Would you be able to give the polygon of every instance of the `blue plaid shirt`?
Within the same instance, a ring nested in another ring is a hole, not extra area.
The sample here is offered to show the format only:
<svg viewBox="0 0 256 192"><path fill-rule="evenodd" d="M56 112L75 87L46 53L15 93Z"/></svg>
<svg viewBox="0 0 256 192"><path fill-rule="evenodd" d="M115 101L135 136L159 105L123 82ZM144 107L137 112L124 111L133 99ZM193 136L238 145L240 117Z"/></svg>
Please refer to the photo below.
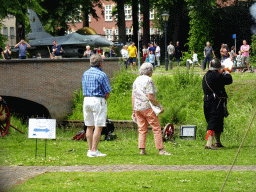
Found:
<svg viewBox="0 0 256 192"><path fill-rule="evenodd" d="M100 68L96 67L91 67L89 70L85 71L84 75L83 73L82 81L83 95L86 96L100 96L105 97L105 94L110 92L111 90L110 84L107 76Z"/></svg>

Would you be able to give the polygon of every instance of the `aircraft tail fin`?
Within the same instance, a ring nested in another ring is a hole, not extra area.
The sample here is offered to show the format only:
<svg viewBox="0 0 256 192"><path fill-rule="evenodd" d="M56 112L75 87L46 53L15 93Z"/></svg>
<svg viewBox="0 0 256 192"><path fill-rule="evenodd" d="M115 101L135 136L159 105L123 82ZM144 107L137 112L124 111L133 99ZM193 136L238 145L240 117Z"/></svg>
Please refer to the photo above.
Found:
<svg viewBox="0 0 256 192"><path fill-rule="evenodd" d="M28 8L28 13L30 25L32 31L33 32L28 34L28 39L30 40L39 39L43 38L52 37L50 34L46 33L37 15L33 10L29 9Z"/></svg>

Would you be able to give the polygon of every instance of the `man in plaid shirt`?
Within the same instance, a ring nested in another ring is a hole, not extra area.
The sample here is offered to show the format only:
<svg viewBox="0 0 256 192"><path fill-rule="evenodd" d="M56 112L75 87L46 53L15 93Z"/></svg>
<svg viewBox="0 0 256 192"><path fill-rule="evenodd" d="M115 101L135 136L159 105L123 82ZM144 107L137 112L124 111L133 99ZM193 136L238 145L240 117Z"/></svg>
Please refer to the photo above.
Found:
<svg viewBox="0 0 256 192"><path fill-rule="evenodd" d="M103 154L97 150L98 143L101 136L102 128L106 126L107 110L107 104L106 100L109 98L109 94L111 90L110 84L107 76L102 70L103 62L102 64L102 59L99 55L95 54L90 57L90 64L91 68L84 73L82 80L82 84L84 99L83 107L84 119L85 124L87 127L86 135L89 146L89 149L87 153L87 157L103 157L107 154Z"/></svg>

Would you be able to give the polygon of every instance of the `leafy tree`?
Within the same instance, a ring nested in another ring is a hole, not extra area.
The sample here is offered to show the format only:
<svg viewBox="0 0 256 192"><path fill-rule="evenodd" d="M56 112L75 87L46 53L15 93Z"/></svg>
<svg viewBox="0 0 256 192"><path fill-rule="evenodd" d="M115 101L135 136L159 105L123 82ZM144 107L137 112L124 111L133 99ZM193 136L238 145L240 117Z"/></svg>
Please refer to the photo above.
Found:
<svg viewBox="0 0 256 192"><path fill-rule="evenodd" d="M213 38L214 34L212 34L214 28L214 24L212 21L213 14L214 12L214 8L216 8L215 0L186 0L187 3L190 10L189 15L191 19L189 23L190 25L189 36L188 41L189 51L191 51L195 50L202 56L205 45L205 44L208 40L213 46Z"/></svg>
<svg viewBox="0 0 256 192"><path fill-rule="evenodd" d="M91 0L87 1L81 0L67 0L63 1L55 0L45 0L39 4L47 11L39 16L43 24L46 31L51 34L55 36L58 35L65 35L66 32L69 28L68 23L72 23L73 24L77 21L82 20L83 22L83 27L88 27L89 25L89 20L88 16L91 15L93 18L98 19L99 17L96 12L95 7L99 7L101 9L103 8L100 0ZM102 13L103 15L103 10Z"/></svg>
<svg viewBox="0 0 256 192"><path fill-rule="evenodd" d="M189 14L188 4L186 0L160 0L154 3L154 8L156 9L155 20L154 22L157 27L163 31L163 22L161 18L161 16L165 10L169 14L169 18L167 26L167 42L172 41L174 42L179 41L181 46L185 44L187 42L189 27L189 21L188 12Z"/></svg>
<svg viewBox="0 0 256 192"><path fill-rule="evenodd" d="M70 21L79 20L79 14L80 12L79 7L76 0L73 1L69 0L64 1L52 0L45 0L39 4L47 11L39 15L40 20L42 23L46 31L52 35L56 36L57 35L65 35L65 34L68 29L67 21L72 20Z"/></svg>
<svg viewBox="0 0 256 192"><path fill-rule="evenodd" d="M256 53L255 55L256 45L256 36L255 35L252 35L251 39L252 37L252 42L250 52L250 61L254 62L255 64L256 58Z"/></svg>
<svg viewBox="0 0 256 192"><path fill-rule="evenodd" d="M2 51L2 47L6 46L5 45L5 41L6 43L7 39L4 35L0 34L0 53ZM2 29L3 25L1 23L1 18L0 20L0 31ZM1 54L0 57L2 56Z"/></svg>
<svg viewBox="0 0 256 192"><path fill-rule="evenodd" d="M82 8L81 9L83 21L83 27L89 27L89 17L88 19L89 15L90 15L98 21L99 17L96 12L95 7L97 7L101 9L102 10L101 14L103 15L103 9L102 2L99 0L91 0L87 1L82 0L78 1L82 4L81 5Z"/></svg>
<svg viewBox="0 0 256 192"><path fill-rule="evenodd" d="M188 44L187 43L187 38L190 36L188 35L189 29L189 18L188 13L189 15L188 3L184 0L164 0L154 1L150 0L150 5L153 4L153 6L156 11L155 10L154 21L154 27L159 29L159 30L163 32L164 30L164 23L162 19L162 15L165 10L169 15L169 19L167 23L167 43L168 45L170 41L173 41L174 45L175 45L177 41L179 41L183 51L184 52L187 48L183 46ZM159 45L161 48L161 58L165 57L165 40L164 33L158 40Z"/></svg>
<svg viewBox="0 0 256 192"><path fill-rule="evenodd" d="M1 18L3 18L10 14L14 15L16 18L16 28L18 33L17 40L18 42L21 38L25 39L25 25L27 17L27 8L30 8L40 13L44 11L40 5L38 0L10 0L12 1L6 0L0 0L1 5L0 8Z"/></svg>

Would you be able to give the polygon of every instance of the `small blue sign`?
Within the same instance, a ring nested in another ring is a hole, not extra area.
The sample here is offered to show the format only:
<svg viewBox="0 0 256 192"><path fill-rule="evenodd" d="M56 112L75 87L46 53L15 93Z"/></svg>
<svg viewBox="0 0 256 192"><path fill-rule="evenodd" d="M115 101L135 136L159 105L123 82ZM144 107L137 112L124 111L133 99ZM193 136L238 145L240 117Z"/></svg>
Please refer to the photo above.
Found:
<svg viewBox="0 0 256 192"><path fill-rule="evenodd" d="M44 129L34 128L34 132L46 132L46 133L50 131L50 130L46 128L47 129Z"/></svg>
<svg viewBox="0 0 256 192"><path fill-rule="evenodd" d="M236 34L234 34L232 35L233 39L236 39Z"/></svg>

